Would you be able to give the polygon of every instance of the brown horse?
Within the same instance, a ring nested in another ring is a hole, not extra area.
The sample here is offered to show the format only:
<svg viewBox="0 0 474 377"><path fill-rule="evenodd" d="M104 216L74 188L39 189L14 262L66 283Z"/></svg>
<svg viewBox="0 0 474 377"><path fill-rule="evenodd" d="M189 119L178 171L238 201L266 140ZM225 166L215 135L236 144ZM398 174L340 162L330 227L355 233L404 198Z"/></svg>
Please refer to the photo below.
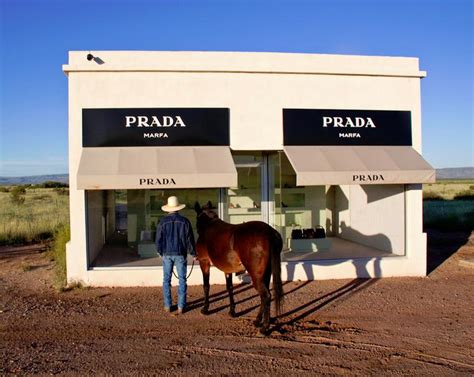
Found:
<svg viewBox="0 0 474 377"><path fill-rule="evenodd" d="M226 284L230 302L230 316L236 316L233 294L232 273L247 271L251 277L254 288L258 291L261 299L260 309L254 323L256 327L260 327L260 333L267 334L270 320L270 308L271 296L269 288L270 279L273 275L273 284L276 313L280 314L283 296L283 292L280 271L281 273L280 255L283 243L280 234L272 227L262 221L253 221L237 225L230 224L220 220L214 211L202 208L196 203L198 239L196 245L197 254L203 275L204 305L201 311L204 314L209 314L209 277L211 264L224 272L226 277Z"/></svg>

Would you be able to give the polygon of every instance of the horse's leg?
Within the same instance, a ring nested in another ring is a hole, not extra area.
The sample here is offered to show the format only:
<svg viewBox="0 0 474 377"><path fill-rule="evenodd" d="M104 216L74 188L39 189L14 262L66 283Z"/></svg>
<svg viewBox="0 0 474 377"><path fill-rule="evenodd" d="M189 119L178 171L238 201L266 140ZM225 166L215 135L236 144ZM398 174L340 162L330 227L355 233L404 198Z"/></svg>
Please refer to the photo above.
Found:
<svg viewBox="0 0 474 377"><path fill-rule="evenodd" d="M207 259L203 260L199 260L200 266L203 276L203 281L204 301L204 305L202 309L201 308L201 313L206 315L209 314L209 292L210 284L209 286L210 268L210 261Z"/></svg>
<svg viewBox="0 0 474 377"><path fill-rule="evenodd" d="M261 298L261 301L258 313L253 323L255 327L261 327L262 325L262 320L264 309L264 300L262 297L261 290L259 287L258 283L256 284L254 284L254 288L256 289L259 294Z"/></svg>
<svg viewBox="0 0 474 377"><path fill-rule="evenodd" d="M270 319L270 311L271 295L269 289L265 284L264 280L261 278L256 281L254 285L260 295L261 301L260 309L256 319L254 322L255 326L259 327L261 324L260 332L266 336L267 331L269 327ZM263 316L263 322L261 321Z"/></svg>
<svg viewBox="0 0 474 377"><path fill-rule="evenodd" d="M237 316L236 315L235 310L235 304L233 296L233 290L232 273L228 273L230 274L225 274L226 278L226 287L229 295L230 307L229 315L233 317Z"/></svg>
<svg viewBox="0 0 474 377"><path fill-rule="evenodd" d="M259 284L257 279L257 284L254 284L255 289L257 290L260 295L261 299L261 302L258 314L254 322L255 327L259 327L262 326L262 319L265 309L265 299L262 298L262 293L260 292L265 292L265 289L258 288L260 283ZM271 301L271 296L269 292L269 286L271 275L271 270L267 268L267 269L263 278L263 284L270 297L270 303Z"/></svg>
<svg viewBox="0 0 474 377"><path fill-rule="evenodd" d="M261 300L259 311L256 317L256 318L253 323L255 327L261 327L262 325L262 318L263 314L264 306L263 300Z"/></svg>

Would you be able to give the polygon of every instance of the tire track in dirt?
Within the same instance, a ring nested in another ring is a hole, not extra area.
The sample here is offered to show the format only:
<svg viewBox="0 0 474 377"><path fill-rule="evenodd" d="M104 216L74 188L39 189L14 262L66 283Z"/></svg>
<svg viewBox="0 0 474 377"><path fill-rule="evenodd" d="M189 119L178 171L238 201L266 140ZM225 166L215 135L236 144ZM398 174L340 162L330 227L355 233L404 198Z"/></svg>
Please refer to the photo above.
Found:
<svg viewBox="0 0 474 377"><path fill-rule="evenodd" d="M317 367L321 373L321 369L328 369L333 372L335 367L349 370L351 368L345 368L341 366L323 365L314 365L314 358L310 355L298 355L297 360L293 357L285 357L281 355L269 355L247 351L243 351L204 346L180 346L175 346L163 347L162 351L167 352L175 356L177 353L183 356L190 354L199 355L218 362L219 358L223 358L227 364L240 363L244 360L248 368L252 368L254 372L265 370L268 374L272 368L279 371L282 369L291 370L292 372L303 373L314 372ZM266 338L258 336L253 337L245 336L243 338L250 338L254 341L257 339L266 340ZM206 361L207 367L203 370L208 372L208 361ZM227 336L226 338L236 338L233 336Z"/></svg>
<svg viewBox="0 0 474 377"><path fill-rule="evenodd" d="M394 357L400 357L419 362L441 366L461 372L474 373L474 364L464 362L428 354L421 352L413 351L396 347L386 346L377 344L342 340L338 339L333 339L321 336L299 335L293 335L292 337L284 335L278 335L277 338L281 338L289 342L302 343L317 346L344 348L365 352L369 352L390 353L383 356Z"/></svg>

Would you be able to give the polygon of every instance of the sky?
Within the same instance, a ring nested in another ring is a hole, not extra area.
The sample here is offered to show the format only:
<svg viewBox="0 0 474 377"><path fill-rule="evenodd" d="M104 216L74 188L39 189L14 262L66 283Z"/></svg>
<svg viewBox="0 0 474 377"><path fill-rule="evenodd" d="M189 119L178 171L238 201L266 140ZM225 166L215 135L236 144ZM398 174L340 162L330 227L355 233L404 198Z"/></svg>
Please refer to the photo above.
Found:
<svg viewBox="0 0 474 377"><path fill-rule="evenodd" d="M61 66L67 63L68 51L83 50L231 51L312 53L419 57L420 69L428 72L421 85L423 141L423 156L435 168L474 166L473 95L473 0L363 0L263 1L96 0L0 0L0 176L15 176L68 173L67 151L68 105L68 83Z"/></svg>

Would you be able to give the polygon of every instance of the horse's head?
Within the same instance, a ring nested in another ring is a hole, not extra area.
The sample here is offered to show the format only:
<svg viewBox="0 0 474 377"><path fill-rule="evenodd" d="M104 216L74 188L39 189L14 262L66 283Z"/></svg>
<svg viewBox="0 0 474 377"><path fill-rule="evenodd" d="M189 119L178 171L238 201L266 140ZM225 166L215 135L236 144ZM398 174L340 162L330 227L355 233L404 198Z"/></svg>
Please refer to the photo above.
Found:
<svg viewBox="0 0 474 377"><path fill-rule="evenodd" d="M206 205L201 207L198 202L196 202L194 208L196 212L197 216L197 220L196 224L197 228L197 231L199 235L203 234L208 225L217 219L218 219L218 214L212 210L212 203L209 201Z"/></svg>

